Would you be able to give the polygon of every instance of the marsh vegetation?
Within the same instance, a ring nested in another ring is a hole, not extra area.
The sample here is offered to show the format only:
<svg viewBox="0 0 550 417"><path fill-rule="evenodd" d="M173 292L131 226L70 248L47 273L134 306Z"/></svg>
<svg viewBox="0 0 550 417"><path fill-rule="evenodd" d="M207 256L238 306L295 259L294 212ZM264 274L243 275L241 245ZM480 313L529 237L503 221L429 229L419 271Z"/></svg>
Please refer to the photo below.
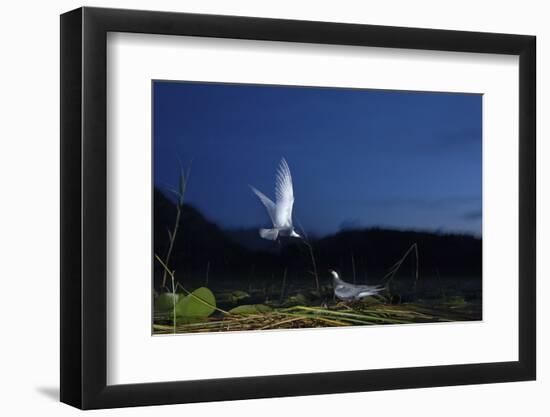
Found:
<svg viewBox="0 0 550 417"><path fill-rule="evenodd" d="M472 236L375 229L350 229L319 239L310 236L302 229L304 240L288 239L275 244L258 239L257 230L223 230L209 221L193 207L185 203L185 194L189 173L182 171L178 188L170 191L174 199L155 189L154 272L153 303L154 307L153 334L330 327L481 320L481 240ZM384 284L386 289L379 294L356 301L341 301L335 298L328 268L337 268L347 281L359 284Z"/></svg>

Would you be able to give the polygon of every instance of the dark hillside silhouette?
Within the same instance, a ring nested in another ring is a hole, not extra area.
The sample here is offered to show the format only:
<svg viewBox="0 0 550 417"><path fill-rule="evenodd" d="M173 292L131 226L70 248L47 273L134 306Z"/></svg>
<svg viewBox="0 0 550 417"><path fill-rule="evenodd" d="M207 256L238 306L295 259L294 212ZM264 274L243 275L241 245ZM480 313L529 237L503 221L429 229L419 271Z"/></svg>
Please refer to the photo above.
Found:
<svg viewBox="0 0 550 417"><path fill-rule="evenodd" d="M225 230L210 222L196 209L189 205L184 205L179 229L169 267L176 270L177 279L192 287L202 285L208 269L210 286L229 286L234 281L254 280L258 281L280 281L284 269L287 269L289 282L311 281L311 262L305 246L298 238L284 241L279 244L260 239L257 229ZM370 228L364 229L347 230L310 242L313 246L322 283L326 285L329 281L327 272L329 268L337 269L351 282L354 269L357 282L378 282L393 264L397 262L412 244L417 243L420 257L419 270L421 276L464 279L477 279L481 284L482 250L482 240L469 235L431 233ZM176 211L174 203L156 188L154 194L154 252L162 258L166 253L168 242L168 230L172 228ZM415 257L409 257L396 278L410 279L415 266ZM155 261L155 288L159 287L162 268Z"/></svg>

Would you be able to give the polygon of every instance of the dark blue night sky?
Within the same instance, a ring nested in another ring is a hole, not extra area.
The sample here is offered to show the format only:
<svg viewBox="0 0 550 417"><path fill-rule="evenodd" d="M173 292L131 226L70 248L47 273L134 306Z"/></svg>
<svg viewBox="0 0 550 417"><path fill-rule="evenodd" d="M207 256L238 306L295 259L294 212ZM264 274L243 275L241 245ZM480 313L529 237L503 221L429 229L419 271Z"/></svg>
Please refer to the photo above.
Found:
<svg viewBox="0 0 550 417"><path fill-rule="evenodd" d="M282 157L286 157L293 176L295 197L294 216L309 233L320 235L333 233L341 229L376 226L405 229L481 234L482 158L482 96L469 94L409 92L330 88L269 86L155 81L153 85L154 99L154 184L164 190L177 185L180 159L184 166L192 165L186 201L201 211L206 218L224 228L245 228L270 225L266 211L247 185L252 184L273 199L276 169Z"/></svg>

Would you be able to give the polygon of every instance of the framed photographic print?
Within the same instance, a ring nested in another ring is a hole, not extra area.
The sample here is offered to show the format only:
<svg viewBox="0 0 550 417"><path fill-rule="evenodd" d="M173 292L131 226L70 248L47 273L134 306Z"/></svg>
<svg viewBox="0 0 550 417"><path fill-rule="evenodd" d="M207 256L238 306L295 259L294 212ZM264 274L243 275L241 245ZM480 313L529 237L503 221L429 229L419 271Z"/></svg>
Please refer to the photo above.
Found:
<svg viewBox="0 0 550 417"><path fill-rule="evenodd" d="M61 15L61 401L85 409L515 381L536 379L535 257L535 38L530 36L145 11L82 8Z"/></svg>

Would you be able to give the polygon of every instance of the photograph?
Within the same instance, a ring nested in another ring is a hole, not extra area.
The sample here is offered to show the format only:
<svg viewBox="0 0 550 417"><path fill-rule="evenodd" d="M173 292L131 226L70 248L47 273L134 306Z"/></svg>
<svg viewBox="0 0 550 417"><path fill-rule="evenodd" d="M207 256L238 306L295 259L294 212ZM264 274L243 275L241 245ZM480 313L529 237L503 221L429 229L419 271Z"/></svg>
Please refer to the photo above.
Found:
<svg viewBox="0 0 550 417"><path fill-rule="evenodd" d="M251 414L265 414L265 403L284 404L271 414L318 410L332 416L359 400L374 414L388 413L388 399L408 414L425 416L451 408L458 416L469 412L461 404L479 404L486 414L511 411L521 394L533 415L542 402L537 344L546 334L538 332L537 278L540 229L540 153L537 148L540 36L550 32L541 14L521 6L494 15L494 7L472 11L458 7L451 14L415 4L409 13L336 5L331 13L293 2L288 12L237 7L154 10L150 7L119 8L64 6L56 33L44 29L53 19L34 20L42 35L23 33L32 46L49 39L59 50L14 45L23 61L15 70L33 72L44 53L56 59L28 90L45 103L38 112L28 111L27 82L15 82L13 106L25 109L12 130L39 140L6 140L24 149L25 163L11 158L32 182L26 188L12 167L7 170L15 188L29 197L29 204L16 204L24 222L5 216L15 226L11 276L27 278L26 265L36 265L39 288L29 287L40 300L23 309L14 304L7 310L25 315L25 323L34 324L40 310L40 327L16 326L16 351L51 337L51 353L38 355L26 375L16 365L6 379L35 383L36 410L57 390L59 401L80 410L128 407L148 415L151 406L163 406L174 415L210 402L213 414L238 415L249 403ZM44 221L44 196L49 196L59 231L21 233L21 225L55 225ZM59 160L57 183L58 192L36 184L46 171L39 164L55 167ZM30 236L35 247L53 248L52 240L59 238L59 256L46 251L40 263L28 254ZM59 131L59 146L49 146L39 131L49 124ZM45 259L57 268L59 286L44 280ZM33 402L14 395L13 411ZM457 389L471 396L469 401L455 402ZM239 402L234 414L227 405Z"/></svg>
<svg viewBox="0 0 550 417"><path fill-rule="evenodd" d="M237 331L482 321L482 94L279 85L240 84L175 80L152 80L153 199L152 302L154 335Z"/></svg>

